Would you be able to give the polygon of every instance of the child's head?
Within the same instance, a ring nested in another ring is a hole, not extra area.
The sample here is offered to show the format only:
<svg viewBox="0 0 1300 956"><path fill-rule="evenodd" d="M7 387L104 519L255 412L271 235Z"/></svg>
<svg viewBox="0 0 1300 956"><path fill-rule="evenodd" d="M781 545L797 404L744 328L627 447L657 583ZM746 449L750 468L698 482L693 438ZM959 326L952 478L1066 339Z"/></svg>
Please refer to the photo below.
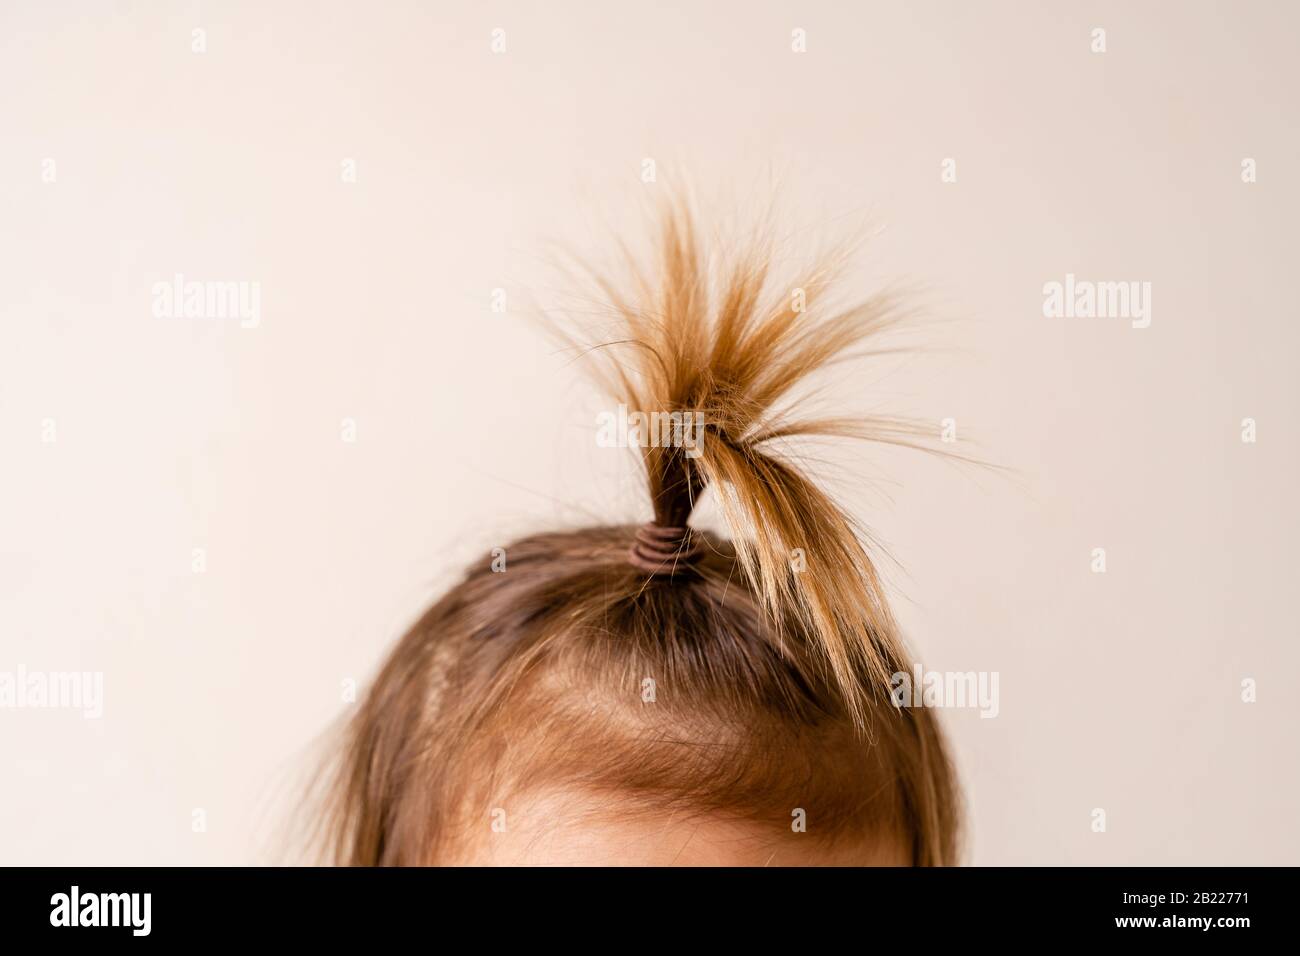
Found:
<svg viewBox="0 0 1300 956"><path fill-rule="evenodd" d="M677 209L666 217L653 280L639 272L626 296L606 283L621 330L592 354L604 361L608 384L642 426L640 440L654 518L644 526L597 527L525 537L478 563L408 631L385 664L352 723L336 794L335 839L341 862L364 864L531 862L643 863L953 863L957 828L956 790L941 734L929 710L894 707L889 676L911 667L854 522L778 451L792 436L849 434L903 441L895 423L795 418L790 392L810 374L848 355L895 316L888 299L817 317L828 274L820 270L792 290L767 288L768 249L751 250L720 268L700 249L689 216ZM715 495L731 539L688 529L693 506L705 491Z"/></svg>

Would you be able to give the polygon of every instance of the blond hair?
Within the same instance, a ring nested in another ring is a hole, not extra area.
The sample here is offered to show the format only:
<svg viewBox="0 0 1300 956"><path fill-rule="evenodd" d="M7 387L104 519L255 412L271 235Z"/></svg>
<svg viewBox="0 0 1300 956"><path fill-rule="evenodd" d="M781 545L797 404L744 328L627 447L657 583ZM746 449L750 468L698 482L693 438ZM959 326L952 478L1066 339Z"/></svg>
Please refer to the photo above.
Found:
<svg viewBox="0 0 1300 956"><path fill-rule="evenodd" d="M471 828L506 797L553 786L596 797L623 812L719 813L789 834L792 810L806 810L810 840L893 840L917 864L955 863L959 820L957 788L940 729L930 711L894 707L889 678L912 667L859 527L780 447L793 437L847 435L910 444L914 433L900 420L797 417L793 397L809 376L866 347L900 316L895 300L885 295L815 318L837 269L819 264L799 284L801 309L767 278L773 249L762 237L721 265L704 247L690 211L678 202L662 217L656 260L623 283L596 278L619 327L610 341L593 343L571 326L564 335L587 354L612 395L636 412L702 413L703 433L692 447L657 441L642 451L654 519L648 529L614 525L534 535L507 546L508 572L494 575L486 557L427 611L395 647L350 725L327 825L337 861L353 864L437 863L451 858ZM690 515L704 492L712 492L730 532L724 536L688 531ZM795 550L806 556L806 571L790 565Z"/></svg>

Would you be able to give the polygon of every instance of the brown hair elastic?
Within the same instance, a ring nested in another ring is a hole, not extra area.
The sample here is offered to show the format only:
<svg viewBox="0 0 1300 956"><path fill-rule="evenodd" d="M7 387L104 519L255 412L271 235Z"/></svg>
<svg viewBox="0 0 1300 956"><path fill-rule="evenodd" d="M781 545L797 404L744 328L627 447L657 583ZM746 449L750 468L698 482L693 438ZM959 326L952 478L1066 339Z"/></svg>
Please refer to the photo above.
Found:
<svg viewBox="0 0 1300 956"><path fill-rule="evenodd" d="M634 567L654 575L671 575L692 565L704 551L703 544L699 536L689 527L665 527L651 521L639 528L629 554L629 561Z"/></svg>

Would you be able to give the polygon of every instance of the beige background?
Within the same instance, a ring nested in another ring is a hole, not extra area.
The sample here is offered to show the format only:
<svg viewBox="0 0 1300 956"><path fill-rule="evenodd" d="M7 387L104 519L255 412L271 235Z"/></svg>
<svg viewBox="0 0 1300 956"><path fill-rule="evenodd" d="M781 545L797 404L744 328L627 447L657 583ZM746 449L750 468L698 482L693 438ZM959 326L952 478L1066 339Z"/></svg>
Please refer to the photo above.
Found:
<svg viewBox="0 0 1300 956"><path fill-rule="evenodd" d="M850 292L894 276L924 283L939 350L844 377L842 403L958 422L961 436L1019 475L1009 480L900 453L862 452L841 489L891 548L894 597L913 643L930 668L1000 672L1001 715L947 714L970 805L970 861L985 864L1298 863L1296 733L1297 422L1295 266L1299 151L1294 4L784 3L24 3L4 3L0 22L0 669L103 670L106 714L97 722L66 711L0 710L0 863L241 863L267 860L312 740L344 711L340 682L367 678L390 643L468 557L540 526L644 517L630 457L594 447L597 399L523 315L527 294L549 292L540 264L549 240L599 250L607 225L635 229L631 209L684 177L744 207L776 172L785 204L814 229L865 216L879 226ZM261 282L262 325L153 317L150 286L173 275ZM1042 284L1066 276L1152 282L1153 324L1042 317ZM1107 53L1090 53L1090 29L1107 30ZM657 159L659 182L640 182L642 158ZM1106 548L1108 573L1090 572L1092 548ZM1258 183L1241 182L1242 158L1258 160ZM1258 681L1258 703L1240 702L1242 679ZM1246 416L1258 420L1258 443L1239 440ZM958 182L939 181L943 158L957 160ZM495 287L510 295L506 315L489 309ZM792 28L807 30L807 53L790 51ZM340 162L356 159L358 182L341 183ZM1106 809L1108 832L1091 833L1092 809ZM192 549L206 549L207 573L191 573ZM194 27L206 29L207 53L190 52ZM356 419L357 442L340 441L342 418ZM490 52L495 27L505 29L506 53ZM56 420L57 442L41 442L43 420ZM43 160L56 160L57 182L42 183Z"/></svg>

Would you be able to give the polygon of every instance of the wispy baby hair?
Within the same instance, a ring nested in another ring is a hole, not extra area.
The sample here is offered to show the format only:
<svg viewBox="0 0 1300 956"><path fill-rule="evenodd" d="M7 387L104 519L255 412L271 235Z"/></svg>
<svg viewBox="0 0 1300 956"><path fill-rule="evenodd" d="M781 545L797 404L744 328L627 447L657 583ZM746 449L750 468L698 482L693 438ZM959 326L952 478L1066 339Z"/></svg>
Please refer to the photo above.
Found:
<svg viewBox="0 0 1300 956"><path fill-rule="evenodd" d="M689 442L648 442L642 450L652 521L641 527L614 525L532 535L507 547L508 571L494 574L486 557L426 612L395 648L350 726L330 824L337 857L349 863L454 862L472 857L491 807L529 807L540 795L580 812L648 816L710 814L751 824L777 843L791 839L791 814L803 812L811 823L799 838L833 844L889 846L901 860L932 865L955 860L958 819L956 788L940 731L928 709L896 709L890 699L890 676L911 667L860 528L784 449L801 437L852 436L911 445L915 433L901 420L801 415L801 388L836 362L881 349L879 335L902 316L895 298L881 294L849 309L822 307L844 258L817 263L793 286L771 280L777 241L764 232L738 247L706 243L685 202L664 209L652 259L630 257L627 277L594 277L612 325L562 319L555 327L592 365L612 395L634 412L698 414L703 430ZM705 492L713 494L729 530L720 536L691 529L691 516Z"/></svg>
<svg viewBox="0 0 1300 956"><path fill-rule="evenodd" d="M758 234L731 256L704 246L686 203L668 204L660 217L657 257L648 269L630 260L626 287L596 276L617 318L612 339L593 348L581 326L566 333L572 345L596 359L596 375L615 396L645 416L664 412L702 415L704 433L688 447L651 442L643 451L656 527L684 527L706 487L713 490L729 528L741 567L778 630L789 620L809 640L856 721L866 722L870 689L888 680L901 653L895 623L883 595L880 578L854 521L780 450L795 438L839 436L915 445L918 428L899 418L803 417L794 399L798 387L836 362L873 353L871 343L906 316L896 296L887 292L823 316L820 306L846 262L842 255L825 256L792 284L773 285L769 278L778 240L770 233ZM795 551L811 562L810 573L790 573Z"/></svg>

